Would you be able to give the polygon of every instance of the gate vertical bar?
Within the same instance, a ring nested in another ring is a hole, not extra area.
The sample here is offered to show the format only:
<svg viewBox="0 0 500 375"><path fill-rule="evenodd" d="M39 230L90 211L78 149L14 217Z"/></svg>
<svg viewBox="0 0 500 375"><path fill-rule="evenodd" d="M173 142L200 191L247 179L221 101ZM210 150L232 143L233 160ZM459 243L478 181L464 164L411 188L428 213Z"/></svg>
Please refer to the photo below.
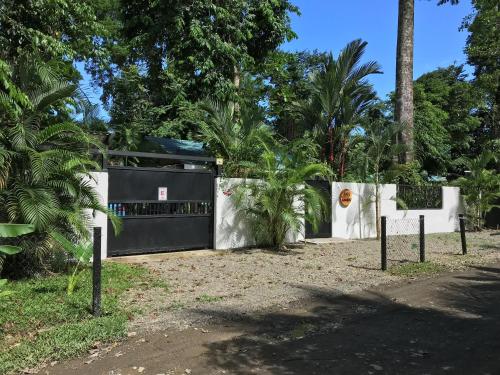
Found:
<svg viewBox="0 0 500 375"><path fill-rule="evenodd" d="M467 249L465 231L465 219L463 214L459 214L459 222L461 238L462 251L462 255L466 255L467 253Z"/></svg>
<svg viewBox="0 0 500 375"><path fill-rule="evenodd" d="M92 312L95 317L100 316L101 312L101 227L94 227L93 236L93 275L92 280L93 284L92 303Z"/></svg>
<svg viewBox="0 0 500 375"><path fill-rule="evenodd" d="M424 219L424 215L420 215L419 218L419 232L420 252L420 262L425 262L425 230Z"/></svg>
<svg viewBox="0 0 500 375"><path fill-rule="evenodd" d="M387 217L382 215L381 220L381 269L384 271L388 270L387 269L387 230L386 232L387 224Z"/></svg>

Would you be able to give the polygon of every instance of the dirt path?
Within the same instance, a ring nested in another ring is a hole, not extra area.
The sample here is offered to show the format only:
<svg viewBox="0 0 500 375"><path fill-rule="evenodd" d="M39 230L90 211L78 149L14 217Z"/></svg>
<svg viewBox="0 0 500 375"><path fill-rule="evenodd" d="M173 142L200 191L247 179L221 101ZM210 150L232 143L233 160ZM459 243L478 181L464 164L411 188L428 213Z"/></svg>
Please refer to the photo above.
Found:
<svg viewBox="0 0 500 375"><path fill-rule="evenodd" d="M271 309L286 308L291 303L309 298L309 289L334 290L346 294L354 293L382 285L400 282L402 278L380 270L380 242L375 240L364 240L314 245L296 246L290 251L281 253L260 249L255 249L220 252L210 256L192 256L180 257L176 254L159 255L155 257L140 257L140 264L150 269L169 285L169 294L160 295L156 289L145 291L132 290L126 303L138 307L145 312L131 322L130 329L138 332L176 328L183 329L217 323L219 317L227 312L249 316ZM469 256L459 255L461 250L459 233L438 234L428 235L426 241L427 260L447 270L454 271L464 270L468 266L500 262L500 235L493 236L491 232L468 233ZM411 245L418 242L418 235L406 237L406 256L414 261L418 261L418 246L413 249ZM389 252L389 266L397 264L393 259L396 254Z"/></svg>
<svg viewBox="0 0 500 375"><path fill-rule="evenodd" d="M211 314L220 314L220 324L181 331L173 329L129 338L126 342L90 359L77 359L41 371L50 374L254 374L442 374L500 374L500 264L488 267L480 266L434 278L342 296L330 288L305 288L308 298L294 303L287 308L277 307L258 314L243 315L225 311L204 311Z"/></svg>

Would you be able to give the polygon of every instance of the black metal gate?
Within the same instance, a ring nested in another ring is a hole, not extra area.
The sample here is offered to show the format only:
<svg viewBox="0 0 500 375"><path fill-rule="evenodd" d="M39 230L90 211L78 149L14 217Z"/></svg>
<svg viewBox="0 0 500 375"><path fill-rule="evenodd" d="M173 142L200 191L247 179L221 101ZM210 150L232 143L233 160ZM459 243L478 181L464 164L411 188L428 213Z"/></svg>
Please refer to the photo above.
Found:
<svg viewBox="0 0 500 375"><path fill-rule="evenodd" d="M111 225L108 225L108 254L112 256L180 250L209 248L213 248L213 193L214 175L212 169L192 169L119 167L108 167L109 185L108 195L109 209L116 213L122 220L123 226L120 234L115 236Z"/></svg>
<svg viewBox="0 0 500 375"><path fill-rule="evenodd" d="M330 238L332 235L331 210L328 216L329 219L322 221L320 224L317 232L314 232L312 226L307 221L305 228L305 238ZM320 180L310 180L306 182L312 186L323 191L331 202L331 186L328 181Z"/></svg>

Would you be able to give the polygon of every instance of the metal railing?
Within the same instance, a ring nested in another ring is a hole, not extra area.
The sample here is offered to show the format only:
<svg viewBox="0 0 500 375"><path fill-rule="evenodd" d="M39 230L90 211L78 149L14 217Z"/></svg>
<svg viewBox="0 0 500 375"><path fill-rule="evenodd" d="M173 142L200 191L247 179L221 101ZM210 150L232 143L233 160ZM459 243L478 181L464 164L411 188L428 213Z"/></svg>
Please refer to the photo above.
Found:
<svg viewBox="0 0 500 375"><path fill-rule="evenodd" d="M402 210L429 209L441 209L443 205L443 190L441 186L421 186L401 185L397 185L396 195L397 209Z"/></svg>

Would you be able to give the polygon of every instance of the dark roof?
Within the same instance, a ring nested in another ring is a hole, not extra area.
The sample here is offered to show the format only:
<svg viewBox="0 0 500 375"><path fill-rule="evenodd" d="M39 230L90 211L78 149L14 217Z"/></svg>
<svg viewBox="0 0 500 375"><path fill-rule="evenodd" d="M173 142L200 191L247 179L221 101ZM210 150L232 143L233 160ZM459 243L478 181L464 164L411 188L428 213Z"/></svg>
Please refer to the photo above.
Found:
<svg viewBox="0 0 500 375"><path fill-rule="evenodd" d="M183 140L150 136L146 136L145 139L146 142L160 147L163 152L171 154L185 155L196 156L208 156L203 143L189 140Z"/></svg>

